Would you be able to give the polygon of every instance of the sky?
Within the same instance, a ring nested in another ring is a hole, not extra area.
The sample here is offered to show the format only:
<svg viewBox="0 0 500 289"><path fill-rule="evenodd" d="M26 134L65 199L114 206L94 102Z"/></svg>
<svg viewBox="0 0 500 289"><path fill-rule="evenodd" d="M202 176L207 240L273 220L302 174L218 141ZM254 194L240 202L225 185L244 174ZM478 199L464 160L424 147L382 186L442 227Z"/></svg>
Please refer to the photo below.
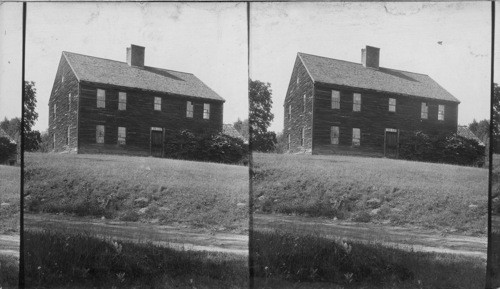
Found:
<svg viewBox="0 0 500 289"><path fill-rule="evenodd" d="M22 3L0 3L0 121L6 117L9 119L16 117L21 117L22 95Z"/></svg>
<svg viewBox="0 0 500 289"><path fill-rule="evenodd" d="M133 44L145 46L145 65L192 73L226 100L224 107L224 123L234 123L238 118L243 119L248 118L248 69L247 10L246 3L88 3L27 3L26 51L26 80L35 81L37 90L39 119L33 128L44 132L48 126L48 102L62 51L67 51L120 61L126 61L126 48Z"/></svg>
<svg viewBox="0 0 500 289"><path fill-rule="evenodd" d="M283 104L297 52L301 52L354 62L361 62L361 49L368 45L380 48L380 66L414 72L427 74L453 95L460 100L458 122L465 125L475 120L489 119L490 105L491 59L491 2L451 3L315 3L311 2L295 3L261 3L250 4L250 79L270 82L273 93L273 111L275 118L269 129L280 133L283 128Z"/></svg>

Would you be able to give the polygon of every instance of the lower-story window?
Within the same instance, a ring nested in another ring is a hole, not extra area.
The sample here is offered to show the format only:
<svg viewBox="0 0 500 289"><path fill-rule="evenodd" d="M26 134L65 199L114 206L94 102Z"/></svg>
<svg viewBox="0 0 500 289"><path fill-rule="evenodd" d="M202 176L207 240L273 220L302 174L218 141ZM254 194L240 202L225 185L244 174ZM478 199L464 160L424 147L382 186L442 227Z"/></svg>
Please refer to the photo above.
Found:
<svg viewBox="0 0 500 289"><path fill-rule="evenodd" d="M287 137L287 148L289 151L291 146L290 139L290 134L288 134Z"/></svg>
<svg viewBox="0 0 500 289"><path fill-rule="evenodd" d="M360 129L358 128L353 128L352 145L356 147L360 146Z"/></svg>
<svg viewBox="0 0 500 289"><path fill-rule="evenodd" d="M301 133L301 146L304 146L305 144L305 128L302 128Z"/></svg>
<svg viewBox="0 0 500 289"><path fill-rule="evenodd" d="M339 144L339 127L337 126L331 126L331 130L330 135L331 144Z"/></svg>
<svg viewBox="0 0 500 289"><path fill-rule="evenodd" d="M97 125L96 128L96 143L104 144L105 126L103 125Z"/></svg>
<svg viewBox="0 0 500 289"><path fill-rule="evenodd" d="M71 129L68 125L67 130L66 145L69 145L70 139Z"/></svg>
<svg viewBox="0 0 500 289"><path fill-rule="evenodd" d="M124 127L118 127L118 139L117 141L118 145L125 145L126 143L126 128Z"/></svg>

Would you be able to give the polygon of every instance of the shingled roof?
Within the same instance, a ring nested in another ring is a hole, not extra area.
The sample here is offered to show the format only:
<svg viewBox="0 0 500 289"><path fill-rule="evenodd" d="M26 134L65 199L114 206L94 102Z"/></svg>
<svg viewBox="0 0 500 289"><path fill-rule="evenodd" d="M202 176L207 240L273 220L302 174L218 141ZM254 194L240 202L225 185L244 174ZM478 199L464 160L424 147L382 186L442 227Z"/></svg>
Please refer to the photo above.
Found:
<svg viewBox="0 0 500 289"><path fill-rule="evenodd" d="M226 101L193 74L146 66L142 67L131 66L124 62L106 59L64 51L62 54L67 61L79 81L83 81L104 84L141 89L163 93L168 93L187 96L222 101Z"/></svg>
<svg viewBox="0 0 500 289"><path fill-rule="evenodd" d="M0 129L0 137L3 137L8 139L11 143L16 144L16 141L1 128Z"/></svg>
<svg viewBox="0 0 500 289"><path fill-rule="evenodd" d="M470 129L466 126L458 126L457 129L457 134L463 137L476 140L479 144L484 146L484 144Z"/></svg>
<svg viewBox="0 0 500 289"><path fill-rule="evenodd" d="M379 69L366 68L362 64L313 55L299 52L298 55L313 81L323 83L387 92L454 102L461 102L431 78L427 75L380 67Z"/></svg>

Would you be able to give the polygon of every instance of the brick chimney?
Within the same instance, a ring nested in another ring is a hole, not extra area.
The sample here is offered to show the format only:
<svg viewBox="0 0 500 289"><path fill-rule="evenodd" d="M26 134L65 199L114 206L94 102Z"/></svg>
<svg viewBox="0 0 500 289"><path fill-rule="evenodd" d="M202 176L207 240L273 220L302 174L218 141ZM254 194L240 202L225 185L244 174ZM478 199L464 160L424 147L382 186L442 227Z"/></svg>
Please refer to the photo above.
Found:
<svg viewBox="0 0 500 289"><path fill-rule="evenodd" d="M367 44L366 48L361 49L362 55L362 59L361 61L364 67L370 68L379 69L379 59L380 49L375 47L369 46Z"/></svg>
<svg viewBox="0 0 500 289"><path fill-rule="evenodd" d="M144 67L145 48L144 47L131 44L131 46L126 48L127 54L127 63L129 66Z"/></svg>

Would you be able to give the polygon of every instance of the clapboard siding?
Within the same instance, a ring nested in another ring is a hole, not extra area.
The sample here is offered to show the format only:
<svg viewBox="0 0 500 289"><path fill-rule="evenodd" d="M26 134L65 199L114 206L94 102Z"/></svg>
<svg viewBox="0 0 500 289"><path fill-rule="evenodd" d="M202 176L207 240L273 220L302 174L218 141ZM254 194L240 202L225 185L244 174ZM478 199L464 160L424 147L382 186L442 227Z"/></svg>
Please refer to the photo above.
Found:
<svg viewBox="0 0 500 289"><path fill-rule="evenodd" d="M78 116L78 80L63 55L60 60L49 101L49 135L51 139L52 147L53 151L65 151L76 152L78 143L77 132L78 128L77 124ZM70 128L69 141L67 141L68 133L68 127ZM56 111L54 115L54 105L56 105Z"/></svg>
<svg viewBox="0 0 500 289"><path fill-rule="evenodd" d="M314 89L315 99L314 118L313 153L323 153L327 151L336 152L347 152L364 151L372 153L383 153L385 128L397 129L401 132L409 132L419 130L432 135L457 132L458 103L395 94L383 93L316 83ZM339 145L330 145L330 126L340 126ZM340 109L331 109L331 90L340 91L341 98L340 103ZM361 132L361 147L352 147L352 128L359 128ZM361 111L353 111L353 93L361 93ZM423 101L428 104L428 119L421 119L421 105ZM438 105L445 105L445 121L438 120ZM396 112L389 111L389 98L396 98Z"/></svg>
<svg viewBox="0 0 500 289"><path fill-rule="evenodd" d="M313 83L305 68L302 64L299 58L297 58L292 73L287 92L284 105L284 133L286 139L290 134L290 152L298 152L300 151L310 153L312 149L312 135L313 131L312 126L313 98ZM301 145L302 129L305 128L305 140L304 145ZM289 105L291 105L291 117L288 116L289 109ZM306 96L305 109L304 108L304 95Z"/></svg>
<svg viewBox="0 0 500 289"><path fill-rule="evenodd" d="M165 132L165 140L170 141L169 137L177 131L186 129L198 134L211 132L222 131L223 102L155 92L91 83L81 83L80 88L81 98L80 96L79 148L81 152L139 154L150 154L150 132L152 127L164 128ZM105 125L105 131L104 144L96 144L96 125ZM105 89L105 108L97 108L97 89ZM127 94L126 110L118 110L118 97L120 91ZM126 145L118 145L118 127L126 127ZM186 118L187 101L191 101L194 105L194 113L193 118ZM210 103L210 120L203 119L203 103ZM154 97L161 97L161 111L154 110Z"/></svg>

